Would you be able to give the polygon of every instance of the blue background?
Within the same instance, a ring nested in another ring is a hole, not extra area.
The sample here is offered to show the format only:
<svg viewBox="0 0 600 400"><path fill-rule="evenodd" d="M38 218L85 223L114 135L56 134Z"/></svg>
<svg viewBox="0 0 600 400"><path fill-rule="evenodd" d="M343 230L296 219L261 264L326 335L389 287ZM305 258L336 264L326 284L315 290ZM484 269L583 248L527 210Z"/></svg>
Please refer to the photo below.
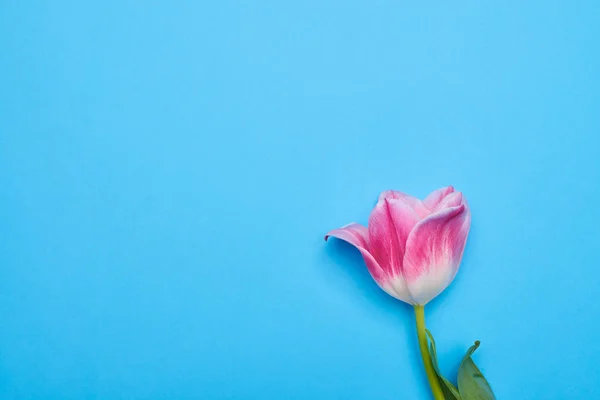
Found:
<svg viewBox="0 0 600 400"><path fill-rule="evenodd" d="M475 357L500 399L600 399L599 211L600 181L600 6L597 1L482 1L413 3L402 1L108 1L100 2L3 0L0 6L0 393L1 399L426 399L429 395L417 349L411 308L384 295L371 280L358 253L343 241L323 242L325 232L355 220L364 224L380 190L395 188L421 197L449 183L465 193L473 211L473 224L461 270L452 287L428 306L428 325L437 338L442 370L451 377L464 351L477 338L483 342Z"/></svg>

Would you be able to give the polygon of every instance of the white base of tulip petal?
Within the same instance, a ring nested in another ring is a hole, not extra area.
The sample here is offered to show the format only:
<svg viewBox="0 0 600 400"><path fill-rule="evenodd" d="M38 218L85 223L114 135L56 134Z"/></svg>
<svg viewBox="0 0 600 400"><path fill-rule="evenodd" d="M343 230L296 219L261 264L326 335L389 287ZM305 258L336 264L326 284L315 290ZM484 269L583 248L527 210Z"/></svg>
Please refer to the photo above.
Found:
<svg viewBox="0 0 600 400"><path fill-rule="evenodd" d="M408 289L415 305L425 305L442 292L452 281L455 275L455 269L447 266L442 267L435 267L408 284Z"/></svg>
<svg viewBox="0 0 600 400"><path fill-rule="evenodd" d="M391 296L397 299L412 305L413 301L410 295L404 278L400 276L391 279L385 284L380 287Z"/></svg>

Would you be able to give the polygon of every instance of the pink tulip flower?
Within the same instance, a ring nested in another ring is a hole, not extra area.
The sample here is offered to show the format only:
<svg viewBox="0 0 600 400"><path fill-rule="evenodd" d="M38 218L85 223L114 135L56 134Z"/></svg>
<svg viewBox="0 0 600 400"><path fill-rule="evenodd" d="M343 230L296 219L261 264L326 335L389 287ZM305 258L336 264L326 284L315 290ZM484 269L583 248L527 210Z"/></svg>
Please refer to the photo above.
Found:
<svg viewBox="0 0 600 400"><path fill-rule="evenodd" d="M325 240L332 236L350 243L360 251L371 274L379 286L392 296L414 306L418 341L423 363L434 400L461 398L496 399L489 385L470 357L480 342L470 348L461 364L458 379L458 388L442 376L437 368L437 358L432 334L427 330L425 320L425 306L451 284L459 268L470 227L471 217L469 208L462 194L449 186L432 192L424 201L397 191L386 191L382 193L376 206L370 215L367 227L354 223L332 231L325 236Z"/></svg>
<svg viewBox="0 0 600 400"><path fill-rule="evenodd" d="M386 191L381 194L378 202L369 218L368 227L353 223L329 232L324 239L332 236L350 243L360 251L370 273L380 287L391 296L415 306L424 306L449 286L458 271L471 223L470 211L462 193L455 191L451 185L433 192L423 201L398 191Z"/></svg>

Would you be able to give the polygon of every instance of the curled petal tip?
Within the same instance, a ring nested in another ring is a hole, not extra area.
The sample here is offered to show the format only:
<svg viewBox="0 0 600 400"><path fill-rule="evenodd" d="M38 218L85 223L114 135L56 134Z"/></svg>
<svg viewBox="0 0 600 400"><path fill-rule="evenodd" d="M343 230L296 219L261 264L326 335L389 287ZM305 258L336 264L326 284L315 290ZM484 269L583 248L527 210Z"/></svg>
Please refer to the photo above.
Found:
<svg viewBox="0 0 600 400"><path fill-rule="evenodd" d="M432 192L423 200L423 204L429 209L432 210L436 208L446 197L454 193L455 191L454 187L450 184L449 186L438 189Z"/></svg>
<svg viewBox="0 0 600 400"><path fill-rule="evenodd" d="M325 241L327 241L329 237L333 236L334 237L345 241L357 247L366 247L367 237L367 228L355 223L351 223L340 228L332 230L325 235Z"/></svg>

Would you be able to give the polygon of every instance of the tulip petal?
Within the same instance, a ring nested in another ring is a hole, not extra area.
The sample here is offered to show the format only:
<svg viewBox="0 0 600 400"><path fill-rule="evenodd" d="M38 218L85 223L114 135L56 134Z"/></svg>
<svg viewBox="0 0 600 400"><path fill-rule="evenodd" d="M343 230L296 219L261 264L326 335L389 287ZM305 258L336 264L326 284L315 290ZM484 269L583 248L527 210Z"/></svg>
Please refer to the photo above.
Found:
<svg viewBox="0 0 600 400"><path fill-rule="evenodd" d="M406 241L410 232L420 219L415 211L408 205L400 200L383 198L383 200L379 201L370 216L368 226L369 247L371 252L382 268L391 276L402 275L402 262L404 255Z"/></svg>
<svg viewBox="0 0 600 400"><path fill-rule="evenodd" d="M442 210L449 208L456 207L460 206L463 202L463 196L461 192L452 192L443 198L432 210L432 215Z"/></svg>
<svg viewBox="0 0 600 400"><path fill-rule="evenodd" d="M458 270L466 242L470 226L470 210L465 202L456 207L447 208L434 213L417 224L408 237L403 263L403 271L410 293L416 304L425 305L445 289L453 280Z"/></svg>
<svg viewBox="0 0 600 400"><path fill-rule="evenodd" d="M396 293L396 297L412 305L413 301L410 295L402 271L402 261L404 257L405 245L410 232L420 219L417 213L407 204L399 199L384 198L378 202L369 219L368 232L369 249L374 258L389 277L388 286L383 287L388 293L392 291Z"/></svg>
<svg viewBox="0 0 600 400"><path fill-rule="evenodd" d="M388 281L387 276L384 271L379 265L375 259L368 250L368 229L360 224L352 223L341 228L330 231L325 237L325 241L331 236L345 241L357 248L361 253L369 271L373 277L377 282L382 284Z"/></svg>
<svg viewBox="0 0 600 400"><path fill-rule="evenodd" d="M397 299L412 305L414 301L411 296L406 283L403 277L400 275L396 277L391 279L385 284L380 286L384 291L393 297Z"/></svg>
<svg viewBox="0 0 600 400"><path fill-rule="evenodd" d="M453 186L446 186L448 187L441 188L434 191L426 197L423 203L429 210L433 210L445 197L454 192Z"/></svg>
<svg viewBox="0 0 600 400"><path fill-rule="evenodd" d="M364 260L368 270L380 288L393 297L402 301L412 304L406 285L402 279L399 283L398 279L391 278L380 266L368 249L368 232L367 228L359 224L353 223L329 232L325 237L325 241L331 236L345 241L356 247L360 252Z"/></svg>
<svg viewBox="0 0 600 400"><path fill-rule="evenodd" d="M330 235L332 236L345 241L357 247L367 248L368 238L368 230L366 227L356 223L352 223L347 225L346 225L341 228L330 231L325 237L326 242Z"/></svg>
<svg viewBox="0 0 600 400"><path fill-rule="evenodd" d="M394 199L399 200L406 204L413 209L420 218L424 218L432 212L422 203L423 202L419 199L399 191L390 190L386 190L381 193L379 197L379 202L385 199Z"/></svg>

